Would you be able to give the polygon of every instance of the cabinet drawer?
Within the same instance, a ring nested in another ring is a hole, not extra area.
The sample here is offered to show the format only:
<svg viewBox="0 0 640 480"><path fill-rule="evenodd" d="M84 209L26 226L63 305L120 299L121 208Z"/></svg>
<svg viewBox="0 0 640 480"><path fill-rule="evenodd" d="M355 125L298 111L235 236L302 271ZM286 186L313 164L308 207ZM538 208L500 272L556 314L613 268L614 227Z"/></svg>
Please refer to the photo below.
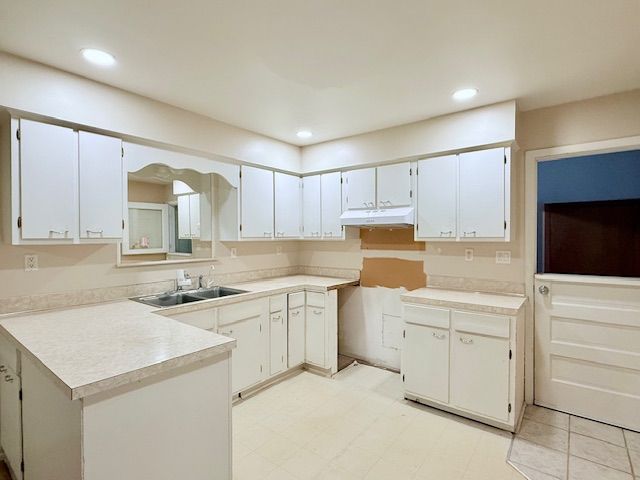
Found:
<svg viewBox="0 0 640 480"><path fill-rule="evenodd" d="M228 325L241 320L261 316L264 312L266 316L266 310L268 307L268 298L239 303L218 308L218 325L221 326Z"/></svg>
<svg viewBox="0 0 640 480"><path fill-rule="evenodd" d="M325 294L316 292L307 292L306 299L307 305L317 307L324 308L325 304Z"/></svg>
<svg viewBox="0 0 640 480"><path fill-rule="evenodd" d="M446 309L405 304L404 307L404 319L406 323L411 324L435 327L439 328L448 329L450 324L450 310Z"/></svg>
<svg viewBox="0 0 640 480"><path fill-rule="evenodd" d="M510 318L506 316L483 314L469 312L453 311L452 314L453 327L456 331L483 335L501 338L510 338Z"/></svg>
<svg viewBox="0 0 640 480"><path fill-rule="evenodd" d="M269 300L270 306L270 313L278 312L283 310L285 309L286 299L286 295L282 294L284 295L281 295L271 296Z"/></svg>
<svg viewBox="0 0 640 480"><path fill-rule="evenodd" d="M298 293L293 293L288 295L289 309L304 306L305 302L305 292L296 292Z"/></svg>

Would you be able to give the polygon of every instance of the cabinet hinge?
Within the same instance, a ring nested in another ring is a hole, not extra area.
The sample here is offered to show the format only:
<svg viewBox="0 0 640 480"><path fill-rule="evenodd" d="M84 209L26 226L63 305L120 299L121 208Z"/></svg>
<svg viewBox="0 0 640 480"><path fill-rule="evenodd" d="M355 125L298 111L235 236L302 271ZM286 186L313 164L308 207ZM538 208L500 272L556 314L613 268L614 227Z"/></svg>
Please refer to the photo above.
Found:
<svg viewBox="0 0 640 480"><path fill-rule="evenodd" d="M20 468L21 472L24 472L24 460L21 460Z"/></svg>
<svg viewBox="0 0 640 480"><path fill-rule="evenodd" d="M403 330L403 338L406 338L406 330Z"/></svg>
<svg viewBox="0 0 640 480"><path fill-rule="evenodd" d="M508 222L504 221L504 230L508 229L507 228L507 223Z"/></svg>
<svg viewBox="0 0 640 480"><path fill-rule="evenodd" d="M512 407L510 402L508 405L508 412L511 413Z"/></svg>
<svg viewBox="0 0 640 480"><path fill-rule="evenodd" d="M412 170L410 167L409 174L411 177L412 175Z"/></svg>
<svg viewBox="0 0 640 480"><path fill-rule="evenodd" d="M412 191L411 189L410 192L410 198L413 198Z"/></svg>
<svg viewBox="0 0 640 480"><path fill-rule="evenodd" d="M419 225L417 222L415 226L416 231L420 230L419 229Z"/></svg>
<svg viewBox="0 0 640 480"><path fill-rule="evenodd" d="M259 324L259 330L261 333L262 329L262 324Z"/></svg>
<svg viewBox="0 0 640 480"><path fill-rule="evenodd" d="M242 231L242 224L240 224L239 229L241 233Z"/></svg>
<svg viewBox="0 0 640 480"><path fill-rule="evenodd" d="M416 175L420 174L419 173L419 167L416 167Z"/></svg>
<svg viewBox="0 0 640 480"><path fill-rule="evenodd" d="M340 183L343 184L344 179L341 177L340 179Z"/></svg>
<svg viewBox="0 0 640 480"><path fill-rule="evenodd" d="M505 153L504 158L504 163L506 166L507 160L506 154Z"/></svg>
<svg viewBox="0 0 640 480"><path fill-rule="evenodd" d="M126 220L122 219L122 228L124 231L125 227L125 221Z"/></svg>
<svg viewBox="0 0 640 480"><path fill-rule="evenodd" d="M121 157L124 158L124 148L122 145L121 150Z"/></svg>
<svg viewBox="0 0 640 480"><path fill-rule="evenodd" d="M19 400L21 400L22 402L23 398L23 392L21 388L19 391Z"/></svg>
<svg viewBox="0 0 640 480"><path fill-rule="evenodd" d="M242 178L242 172L240 169L239 174L239 178Z"/></svg>
<svg viewBox="0 0 640 480"><path fill-rule="evenodd" d="M510 348L509 353L509 358L511 361L512 357L512 351Z"/></svg>
<svg viewBox="0 0 640 480"><path fill-rule="evenodd" d="M263 367L264 366L260 365L260 370L261 374L263 371Z"/></svg>
<svg viewBox="0 0 640 480"><path fill-rule="evenodd" d="M21 139L21 133L20 129L17 129L16 132L16 137L19 142Z"/></svg>
<svg viewBox="0 0 640 480"><path fill-rule="evenodd" d="M403 373L402 378L403 383L405 380L405 376Z"/></svg>
<svg viewBox="0 0 640 480"><path fill-rule="evenodd" d="M17 222L17 227L20 228L22 227L22 217L20 217L22 216L18 217Z"/></svg>

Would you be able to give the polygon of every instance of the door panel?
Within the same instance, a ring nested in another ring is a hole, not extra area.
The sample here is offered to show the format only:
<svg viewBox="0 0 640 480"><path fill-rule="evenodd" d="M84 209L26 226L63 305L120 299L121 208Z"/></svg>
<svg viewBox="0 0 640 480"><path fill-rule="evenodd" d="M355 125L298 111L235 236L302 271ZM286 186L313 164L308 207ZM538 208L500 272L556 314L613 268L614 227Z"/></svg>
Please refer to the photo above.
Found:
<svg viewBox="0 0 640 480"><path fill-rule="evenodd" d="M232 351L232 389L234 394L239 392L257 383L263 378L264 368L263 362L264 356L264 340L261 316L257 315L251 317L245 318L220 328L219 333L226 336L236 339L237 343L236 347Z"/></svg>
<svg viewBox="0 0 640 480"><path fill-rule="evenodd" d="M598 421L640 431L640 287L630 285L584 284L568 281L535 280L535 403Z"/></svg>
<svg viewBox="0 0 640 480"><path fill-rule="evenodd" d="M343 236L340 218L342 211L341 176L341 172L335 172L321 175L321 200L322 216L321 214L322 234L323 238L331 239L332 238L342 238Z"/></svg>
<svg viewBox="0 0 640 480"><path fill-rule="evenodd" d="M80 131L79 136L79 195L80 217L80 238L122 238L123 201L122 152L122 143L121 139Z"/></svg>
<svg viewBox="0 0 640 480"><path fill-rule="evenodd" d="M279 238L296 238L300 237L301 223L301 188L301 179L297 176L275 172L275 235Z"/></svg>
<svg viewBox="0 0 640 480"><path fill-rule="evenodd" d="M376 168L367 168L350 171L344 173L346 189L346 208L350 210L357 209L371 209L376 207Z"/></svg>
<svg viewBox="0 0 640 480"><path fill-rule="evenodd" d="M302 181L303 185L303 236L306 238L318 238L322 236L321 215L322 217L321 200L320 175L303 177Z"/></svg>
<svg viewBox="0 0 640 480"><path fill-rule="evenodd" d="M457 155L451 155L418 161L417 190L417 220L418 228L416 238L450 238L455 239L457 235Z"/></svg>
<svg viewBox="0 0 640 480"><path fill-rule="evenodd" d="M402 370L405 390L416 395L444 403L449 403L449 330L418 325L406 324L402 352Z"/></svg>
<svg viewBox="0 0 640 480"><path fill-rule="evenodd" d="M285 319L285 310L270 314L270 375L274 375L283 371L287 368L287 331Z"/></svg>
<svg viewBox="0 0 640 480"><path fill-rule="evenodd" d="M242 175L241 182L241 216L242 230L241 234L242 238L273 238L274 234L274 179L273 172L268 170L253 167L243 166L241 170Z"/></svg>
<svg viewBox="0 0 640 480"><path fill-rule="evenodd" d="M305 307L304 305L293 308L289 308L288 325L288 367L290 368L302 364L305 360Z"/></svg>
<svg viewBox="0 0 640 480"><path fill-rule="evenodd" d="M22 478L20 466L22 459L22 421L20 391L20 379L17 375L14 370L5 365L6 370L0 379L0 404L2 407L0 410L0 441L7 460L18 480Z"/></svg>
<svg viewBox="0 0 640 480"><path fill-rule="evenodd" d="M307 362L321 367L325 367L325 319L324 308L312 306L306 306L305 358Z"/></svg>
<svg viewBox="0 0 640 480"><path fill-rule="evenodd" d="M409 206L412 204L411 191L411 166L409 162L406 162L392 165L377 167L377 202L378 208L383 208Z"/></svg>
<svg viewBox="0 0 640 480"><path fill-rule="evenodd" d="M505 237L505 193L504 186L505 164L505 155L504 148L493 149L464 153L459 155L459 223L461 238L494 238Z"/></svg>
<svg viewBox="0 0 640 480"><path fill-rule="evenodd" d="M72 129L25 120L20 120L20 159L22 239L72 239L77 235L78 199L77 187L78 157L78 144L77 135Z"/></svg>

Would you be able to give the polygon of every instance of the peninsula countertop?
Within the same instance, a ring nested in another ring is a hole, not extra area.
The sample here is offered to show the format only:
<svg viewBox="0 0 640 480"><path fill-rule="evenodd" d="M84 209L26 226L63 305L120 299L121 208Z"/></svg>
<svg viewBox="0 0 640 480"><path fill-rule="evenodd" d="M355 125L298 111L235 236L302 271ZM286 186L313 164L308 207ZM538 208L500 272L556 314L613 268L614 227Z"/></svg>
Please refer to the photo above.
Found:
<svg viewBox="0 0 640 480"><path fill-rule="evenodd" d="M28 355L43 367L72 400L115 388L147 377L229 351L237 344L234 339L196 328L166 317L167 314L226 305L269 295L305 290L323 291L358 284L357 280L301 275L295 275L229 285L248 292L234 296L202 301L182 306L161 309L126 299L112 302L44 311L0 316L0 331L24 354Z"/></svg>

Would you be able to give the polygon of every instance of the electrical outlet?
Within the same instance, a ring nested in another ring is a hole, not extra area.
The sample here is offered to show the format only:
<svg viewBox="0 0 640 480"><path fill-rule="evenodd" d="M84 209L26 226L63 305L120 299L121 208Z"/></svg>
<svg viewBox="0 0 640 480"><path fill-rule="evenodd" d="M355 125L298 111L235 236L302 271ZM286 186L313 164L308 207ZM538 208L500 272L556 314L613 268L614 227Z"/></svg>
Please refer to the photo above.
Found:
<svg viewBox="0 0 640 480"><path fill-rule="evenodd" d="M495 260L496 264L510 264L511 262L511 251L496 251L496 255Z"/></svg>
<svg viewBox="0 0 640 480"><path fill-rule="evenodd" d="M468 248L466 249L465 250L465 261L473 261L474 257L474 250L472 249Z"/></svg>
<svg viewBox="0 0 640 480"><path fill-rule="evenodd" d="M39 269L38 262L38 257L39 256L30 254L31 255L24 255L24 268L25 272L39 271L37 270Z"/></svg>
<svg viewBox="0 0 640 480"><path fill-rule="evenodd" d="M232 258L238 257L237 256L237 248L233 247L230 250L230 254Z"/></svg>

